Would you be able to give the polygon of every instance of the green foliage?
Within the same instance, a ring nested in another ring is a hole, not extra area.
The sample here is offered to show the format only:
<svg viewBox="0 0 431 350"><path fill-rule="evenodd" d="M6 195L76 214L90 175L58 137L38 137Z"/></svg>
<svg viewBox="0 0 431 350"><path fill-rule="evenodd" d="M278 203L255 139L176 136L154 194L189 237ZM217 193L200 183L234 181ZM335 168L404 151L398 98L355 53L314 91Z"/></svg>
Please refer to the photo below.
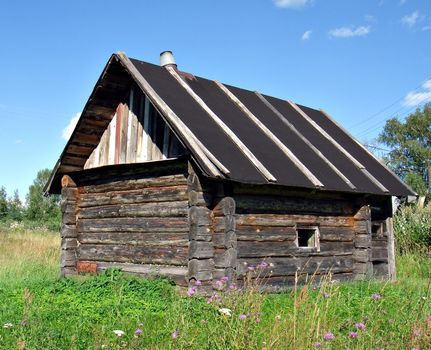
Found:
<svg viewBox="0 0 431 350"><path fill-rule="evenodd" d="M29 191L26 198L27 206L25 217L28 221L35 223L37 225L44 225L49 228L54 230L60 228L61 214L59 206L60 197L58 195L44 196L43 191L44 186L48 182L51 171L48 169L43 169L37 173L37 176L33 183L29 188Z"/></svg>
<svg viewBox="0 0 431 350"><path fill-rule="evenodd" d="M399 209L394 217L394 231L397 247L400 252L411 252L428 250L431 245L431 206L430 204L424 208L421 208L417 206L405 206Z"/></svg>
<svg viewBox="0 0 431 350"><path fill-rule="evenodd" d="M387 121L382 132L379 136L378 140L391 148L387 158L390 167L402 178L408 180L414 189L419 193L424 192L424 184L426 184L425 188L428 192L430 187L429 178L429 173L431 165L431 103L424 106L423 110L418 109L403 122L396 118L393 118ZM424 181L418 181L419 177Z"/></svg>
<svg viewBox="0 0 431 350"><path fill-rule="evenodd" d="M431 321L426 319L431 315L430 295L431 259L421 255L404 254L397 259L398 283L371 281L340 284L326 280L320 285L305 285L277 294L262 294L255 287L246 292L232 291L216 298L210 303L202 296L185 297L178 293L173 285L164 279L145 279L129 277L116 270L109 270L97 277L83 276L71 279L58 279L58 255L44 261L58 242L58 236L42 233L0 232L0 348L5 350L24 349L40 350L153 349L227 350L234 349L316 349L315 342L321 342L321 349L429 349ZM222 306L232 310L232 316L225 316L218 311ZM324 335L328 332L334 333L335 339L324 341ZM118 338L113 330L121 330L126 333ZM358 330L356 323L363 323L366 329ZM356 338L349 337L349 333L354 331L358 334ZM178 331L178 337L172 340L171 333ZM133 334L138 328L144 331L139 335ZM16 252L2 261L2 256ZM376 292L381 298L371 298ZM242 320L238 317L242 314L247 316ZM3 328L8 323L13 325Z"/></svg>
<svg viewBox="0 0 431 350"><path fill-rule="evenodd" d="M15 190L14 193L13 197L8 199L8 216L11 220L16 221L21 221L23 218L24 213L24 209L20 198L18 190Z"/></svg>
<svg viewBox="0 0 431 350"><path fill-rule="evenodd" d="M0 220L4 219L7 217L8 213L8 206L6 189L2 186L1 188L0 186Z"/></svg>

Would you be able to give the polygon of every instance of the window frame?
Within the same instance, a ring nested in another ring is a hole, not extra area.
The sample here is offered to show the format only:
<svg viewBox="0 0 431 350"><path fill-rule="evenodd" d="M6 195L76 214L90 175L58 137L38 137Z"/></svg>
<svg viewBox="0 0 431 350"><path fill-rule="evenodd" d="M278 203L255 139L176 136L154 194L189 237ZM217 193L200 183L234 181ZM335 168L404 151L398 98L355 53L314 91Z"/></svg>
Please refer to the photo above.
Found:
<svg viewBox="0 0 431 350"><path fill-rule="evenodd" d="M301 251L318 252L320 252L320 230L318 225L314 224L296 224L295 227L296 234L295 243L297 249ZM314 246L299 246L299 231L301 230L313 230L314 232Z"/></svg>

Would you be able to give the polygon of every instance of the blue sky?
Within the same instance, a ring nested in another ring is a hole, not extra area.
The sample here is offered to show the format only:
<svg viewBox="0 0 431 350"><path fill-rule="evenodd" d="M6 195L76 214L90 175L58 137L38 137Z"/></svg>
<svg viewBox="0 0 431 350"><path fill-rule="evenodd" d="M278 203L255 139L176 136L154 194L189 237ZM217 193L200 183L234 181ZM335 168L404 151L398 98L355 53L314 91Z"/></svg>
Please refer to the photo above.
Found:
<svg viewBox="0 0 431 350"><path fill-rule="evenodd" d="M115 51L124 51L131 57L158 64L160 51L173 50L179 69L201 76L287 99L316 108L323 108L363 142L370 143L378 134L387 118L397 115L402 118L431 97L431 0L206 0L120 1L105 0L43 1L14 1L0 2L0 155L1 159L0 186L5 186L10 195L17 188L23 197L39 169L53 167L66 142L62 135L72 118L81 111L109 56Z"/></svg>

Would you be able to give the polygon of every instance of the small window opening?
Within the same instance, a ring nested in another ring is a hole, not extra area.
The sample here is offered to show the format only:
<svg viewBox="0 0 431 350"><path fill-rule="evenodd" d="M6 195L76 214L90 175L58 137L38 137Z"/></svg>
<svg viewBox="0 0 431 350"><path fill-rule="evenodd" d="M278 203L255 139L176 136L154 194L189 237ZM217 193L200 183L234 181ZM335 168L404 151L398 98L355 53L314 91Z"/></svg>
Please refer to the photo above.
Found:
<svg viewBox="0 0 431 350"><path fill-rule="evenodd" d="M302 226L298 226L297 229L297 245L299 248L303 248L314 249L319 250L320 246L319 245L319 231L317 226L308 226L306 227Z"/></svg>

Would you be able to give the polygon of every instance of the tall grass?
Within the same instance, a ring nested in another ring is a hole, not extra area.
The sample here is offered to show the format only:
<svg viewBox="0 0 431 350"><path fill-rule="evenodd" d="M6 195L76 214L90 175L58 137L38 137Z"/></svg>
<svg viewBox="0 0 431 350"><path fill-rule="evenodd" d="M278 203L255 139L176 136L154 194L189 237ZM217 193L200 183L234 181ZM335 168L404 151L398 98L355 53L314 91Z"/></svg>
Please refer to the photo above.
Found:
<svg viewBox="0 0 431 350"><path fill-rule="evenodd" d="M423 208L416 206L406 206L399 209L394 217L394 232L397 243L397 247L400 252L407 252L426 251L430 249L431 245L431 203L429 205Z"/></svg>
<svg viewBox="0 0 431 350"><path fill-rule="evenodd" d="M271 267L261 264L250 271L246 283L249 288L240 289L224 280L218 281L218 287L225 291L206 298L197 294L187 297L167 280L132 278L112 269L100 276L58 280L58 236L47 232L0 232L0 350L27 349L37 350L146 349L266 349L430 349L431 315L430 298L431 260L423 255L405 254L398 257L398 281L394 283L373 281L338 283L329 275L318 284L313 282L313 276L309 279L310 283L279 294L260 293ZM125 331L121 337L115 335L114 330Z"/></svg>

